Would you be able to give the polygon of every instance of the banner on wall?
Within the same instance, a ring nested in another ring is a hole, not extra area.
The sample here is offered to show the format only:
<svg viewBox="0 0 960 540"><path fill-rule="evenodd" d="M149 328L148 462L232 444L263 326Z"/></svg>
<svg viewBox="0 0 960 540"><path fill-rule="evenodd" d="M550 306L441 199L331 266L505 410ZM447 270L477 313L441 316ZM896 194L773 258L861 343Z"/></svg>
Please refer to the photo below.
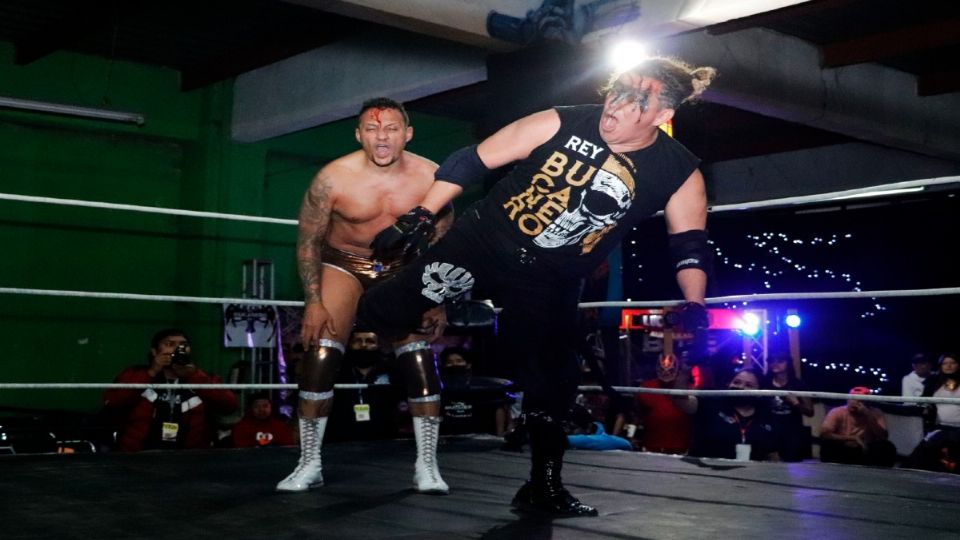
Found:
<svg viewBox="0 0 960 540"><path fill-rule="evenodd" d="M224 345L228 347L251 348L276 348L279 331L279 320L275 306L269 305L239 304L223 304L224 336Z"/></svg>

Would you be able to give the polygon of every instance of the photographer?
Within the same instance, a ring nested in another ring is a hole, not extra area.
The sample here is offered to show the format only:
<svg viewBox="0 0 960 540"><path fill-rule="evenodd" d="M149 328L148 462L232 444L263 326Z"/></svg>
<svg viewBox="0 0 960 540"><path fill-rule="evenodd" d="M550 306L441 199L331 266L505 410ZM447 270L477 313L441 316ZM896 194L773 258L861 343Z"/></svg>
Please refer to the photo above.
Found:
<svg viewBox="0 0 960 540"><path fill-rule="evenodd" d="M132 452L147 449L210 448L213 440L212 414L229 414L238 408L237 398L231 390L147 389L109 389L104 394L104 406L119 419L117 446L119 450ZM115 378L115 383L196 384L216 384L222 382L218 376L206 373L195 365L189 340L183 330L172 328L159 331L152 337L147 366L133 366L126 369Z"/></svg>

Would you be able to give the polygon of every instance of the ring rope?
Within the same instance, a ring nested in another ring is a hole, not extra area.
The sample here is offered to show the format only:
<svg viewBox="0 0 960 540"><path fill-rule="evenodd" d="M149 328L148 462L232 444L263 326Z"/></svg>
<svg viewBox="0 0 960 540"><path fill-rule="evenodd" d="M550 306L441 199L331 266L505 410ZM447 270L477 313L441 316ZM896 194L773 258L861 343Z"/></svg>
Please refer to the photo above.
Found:
<svg viewBox="0 0 960 540"><path fill-rule="evenodd" d="M810 391L770 390L694 390L612 386L618 392L628 394L642 393L678 396L725 397L740 396L756 396L763 397L786 396L808 397L816 399L848 400L853 399L865 401L902 403L933 403L960 404L960 398L891 396L881 395L853 395L845 393ZM246 390L244 389L273 390L298 390L297 384L248 384L226 383L209 384L129 383L0 383L0 389L16 390L31 389L186 389L194 390L215 389ZM373 385L361 384L335 384L334 389L366 389ZM580 391L603 391L601 386L579 386Z"/></svg>
<svg viewBox="0 0 960 540"><path fill-rule="evenodd" d="M0 294L14 294L65 297L75 297L153 301L173 301L216 304L231 303L235 304L270 305L298 307L304 305L304 301L241 298L199 297L168 295L153 295L129 293L95 292L66 290L0 287ZM706 298L706 304L713 304L735 302L754 302L776 300L863 298L920 296L936 296L960 294L960 287L947 287L945 288L894 290L819 292L815 293L774 293L735 295ZM586 302L577 305L581 308L620 307L659 307L683 304L682 300L673 299L654 301L608 301Z"/></svg>
<svg viewBox="0 0 960 540"><path fill-rule="evenodd" d="M0 200L6 200L72 206L76 206L117 210L123 210L150 213L196 217L204 217L240 221L258 222L291 225L298 225L298 220L234 214L176 209L126 204L111 203L96 201L86 201L82 200L0 193Z"/></svg>
<svg viewBox="0 0 960 540"><path fill-rule="evenodd" d="M751 302L777 300L860 298L896 297L913 296L934 296L960 294L960 287L948 287L944 288L893 290L818 292L812 293L769 293L725 296L706 298L706 304L712 304L735 302ZM577 305L582 308L611 307L658 307L683 304L684 300L662 300L660 301L608 301L586 302Z"/></svg>
<svg viewBox="0 0 960 540"><path fill-rule="evenodd" d="M751 202L716 205L709 207L709 211L714 213L728 211L746 210L779 206L788 206L827 201L858 196L882 191L956 183L960 183L960 176L948 176L927 179L907 181L861 188L818 194L782 198Z"/></svg>
<svg viewBox="0 0 960 540"><path fill-rule="evenodd" d="M153 295L126 293L96 292L65 290L19 288L0 287L0 294L15 294L66 297L76 297L110 299L140 300L147 301L173 301L218 304L227 303L261 305L265 304L281 306L304 306L304 301L273 300L250 298L233 298L199 297L168 295Z"/></svg>
<svg viewBox="0 0 960 540"><path fill-rule="evenodd" d="M257 216L177 209L139 205L110 203L106 202L4 193L0 193L0 200L107 209L195 217L203 217L229 220L292 225L297 225L299 220ZM712 213L779 206L790 206L869 194L882 191L956 183L960 183L960 176L947 176L918 180L914 180L840 191L759 201L709 206L708 210Z"/></svg>

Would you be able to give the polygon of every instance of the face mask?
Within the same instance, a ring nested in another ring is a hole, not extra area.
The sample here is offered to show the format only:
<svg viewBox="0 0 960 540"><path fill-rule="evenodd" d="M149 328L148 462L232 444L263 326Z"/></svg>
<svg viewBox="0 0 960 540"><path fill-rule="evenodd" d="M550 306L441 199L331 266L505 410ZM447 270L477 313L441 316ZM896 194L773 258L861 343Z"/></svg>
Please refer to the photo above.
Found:
<svg viewBox="0 0 960 540"><path fill-rule="evenodd" d="M375 350L350 350L347 356L354 367L362 369L370 368L380 362L381 356L379 351Z"/></svg>
<svg viewBox="0 0 960 540"><path fill-rule="evenodd" d="M731 403L735 406L743 407L750 406L757 406L759 403L759 398L754 396L733 396L729 398Z"/></svg>
<svg viewBox="0 0 960 540"><path fill-rule="evenodd" d="M461 377L468 375L470 373L470 369L465 366L450 366L443 369L446 376Z"/></svg>

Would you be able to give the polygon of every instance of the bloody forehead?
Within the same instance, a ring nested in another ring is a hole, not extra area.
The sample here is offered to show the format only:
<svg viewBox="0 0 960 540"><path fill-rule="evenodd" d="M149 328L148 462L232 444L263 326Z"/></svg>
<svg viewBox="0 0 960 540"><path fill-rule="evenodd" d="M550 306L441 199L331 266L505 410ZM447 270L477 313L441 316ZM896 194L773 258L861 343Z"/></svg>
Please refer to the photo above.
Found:
<svg viewBox="0 0 960 540"><path fill-rule="evenodd" d="M370 122L374 122L380 126L386 120L384 113L391 109L384 107L382 108L371 108L366 111L364 115L366 121Z"/></svg>

